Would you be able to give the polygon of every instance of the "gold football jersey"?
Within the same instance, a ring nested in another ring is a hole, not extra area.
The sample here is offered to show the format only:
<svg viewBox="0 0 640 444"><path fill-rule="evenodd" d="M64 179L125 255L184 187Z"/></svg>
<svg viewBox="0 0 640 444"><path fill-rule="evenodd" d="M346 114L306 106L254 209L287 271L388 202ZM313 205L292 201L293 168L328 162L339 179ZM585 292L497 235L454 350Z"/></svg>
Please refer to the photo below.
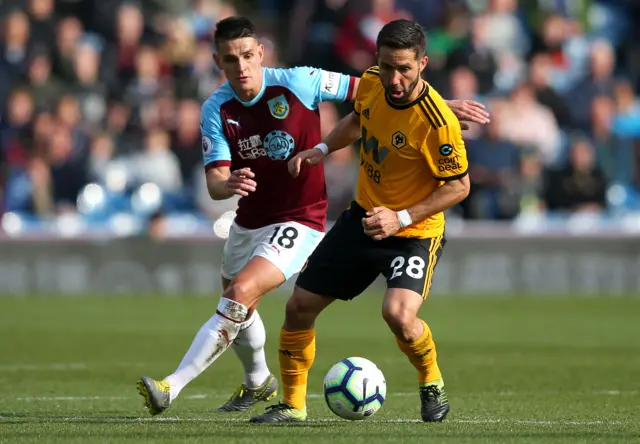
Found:
<svg viewBox="0 0 640 444"><path fill-rule="evenodd" d="M416 87L423 89L419 97L411 103L400 105L393 104L387 98L379 76L379 67L372 67L363 74L359 85L354 110L360 117L361 136L360 157L361 168L357 185L357 203L367 210L381 205L396 211L406 209L423 200L445 181L458 179L467 174L468 162L459 121L439 94L424 81ZM436 237L444 232L444 213L439 213L400 230L395 236L421 238Z"/></svg>

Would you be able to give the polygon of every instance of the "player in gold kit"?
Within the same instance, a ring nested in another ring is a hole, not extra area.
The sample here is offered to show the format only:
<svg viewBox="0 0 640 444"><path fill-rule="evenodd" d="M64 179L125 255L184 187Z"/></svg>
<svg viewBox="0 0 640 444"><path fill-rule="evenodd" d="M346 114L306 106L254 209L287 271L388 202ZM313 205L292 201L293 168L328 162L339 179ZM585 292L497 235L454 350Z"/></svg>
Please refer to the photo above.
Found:
<svg viewBox="0 0 640 444"><path fill-rule="evenodd" d="M360 168L356 200L343 214L309 258L296 283L294 294L287 303L285 323L281 332L279 351L284 402L269 407L263 415L252 418L251 422L293 422L305 420L307 375L315 356L315 336L314 323L319 313L336 299L349 300L359 295L382 273L388 283L383 303L383 317L396 337L397 344L417 370L423 421L430 422L444 421L449 409L431 330L417 314L430 289L435 266L444 246L444 211L465 199L469 192L468 163L459 121L442 98L420 75L429 61L425 55L426 37L419 24L404 19L388 23L377 36L378 65L365 72L359 85L354 112L341 121L323 143L310 150L299 153L289 162L289 170L295 178L302 168L320 163L325 155L349 145L360 137Z"/></svg>

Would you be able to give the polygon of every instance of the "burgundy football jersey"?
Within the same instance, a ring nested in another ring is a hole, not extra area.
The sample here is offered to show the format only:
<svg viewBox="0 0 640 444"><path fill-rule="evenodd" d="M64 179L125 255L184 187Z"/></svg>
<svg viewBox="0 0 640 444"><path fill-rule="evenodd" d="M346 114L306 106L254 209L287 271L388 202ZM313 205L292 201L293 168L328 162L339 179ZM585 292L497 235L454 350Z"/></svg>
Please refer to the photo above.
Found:
<svg viewBox="0 0 640 444"><path fill-rule="evenodd" d="M346 101L351 95L356 80L349 76L307 67L299 67L291 69L279 69L263 68L263 79L261 91L251 102L243 102L236 95L227 81L203 104L201 120L202 143L205 169L228 165L233 170L248 167L255 173L256 191L240 199L235 221L239 225L248 229L255 229L276 223L294 221L324 232L326 222L327 198L323 165L303 168L298 178L292 178L288 171L287 161L300 151L311 149L322 141L318 103L322 101Z"/></svg>

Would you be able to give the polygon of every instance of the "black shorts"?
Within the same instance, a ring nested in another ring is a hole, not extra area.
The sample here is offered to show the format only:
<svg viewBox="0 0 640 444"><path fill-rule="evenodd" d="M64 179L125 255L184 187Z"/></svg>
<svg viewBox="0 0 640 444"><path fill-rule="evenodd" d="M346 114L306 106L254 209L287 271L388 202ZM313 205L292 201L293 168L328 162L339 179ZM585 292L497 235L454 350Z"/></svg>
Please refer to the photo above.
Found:
<svg viewBox="0 0 640 444"><path fill-rule="evenodd" d="M425 239L390 237L377 242L364 233L362 221L366 211L353 201L350 208L343 213L312 254L303 268L295 284L312 293L343 300L350 300L362 293L381 273L386 279L388 288L400 288L412 290L426 298L431 284L434 270L446 241L443 236Z"/></svg>

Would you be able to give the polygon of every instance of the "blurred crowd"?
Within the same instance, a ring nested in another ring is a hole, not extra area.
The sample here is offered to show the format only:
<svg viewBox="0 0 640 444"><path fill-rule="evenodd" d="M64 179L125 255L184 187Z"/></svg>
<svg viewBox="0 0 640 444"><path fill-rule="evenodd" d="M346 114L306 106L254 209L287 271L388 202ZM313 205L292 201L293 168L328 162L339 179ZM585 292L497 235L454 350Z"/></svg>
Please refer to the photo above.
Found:
<svg viewBox="0 0 640 444"><path fill-rule="evenodd" d="M375 37L384 23L397 18L414 18L428 30L426 79L447 98L478 100L486 104L493 117L489 126L473 126L466 134L473 193L456 211L466 219L511 219L526 213L618 212L640 210L640 104L637 95L640 85L640 2L628 0L252 0L228 2L209 0L0 0L0 211L46 219L64 213L78 213L99 221L116 213L132 213L156 222L158 213L188 212L214 218L235 208L236 201L214 202L208 198L204 181L199 128L200 105L225 79L213 63L211 37L215 21L240 12L255 20L266 48L265 66L311 65L356 75L375 63ZM326 162L331 217L336 217L352 197L358 168L356 149L333 154ZM351 105L321 104L323 132L329 132Z"/></svg>

